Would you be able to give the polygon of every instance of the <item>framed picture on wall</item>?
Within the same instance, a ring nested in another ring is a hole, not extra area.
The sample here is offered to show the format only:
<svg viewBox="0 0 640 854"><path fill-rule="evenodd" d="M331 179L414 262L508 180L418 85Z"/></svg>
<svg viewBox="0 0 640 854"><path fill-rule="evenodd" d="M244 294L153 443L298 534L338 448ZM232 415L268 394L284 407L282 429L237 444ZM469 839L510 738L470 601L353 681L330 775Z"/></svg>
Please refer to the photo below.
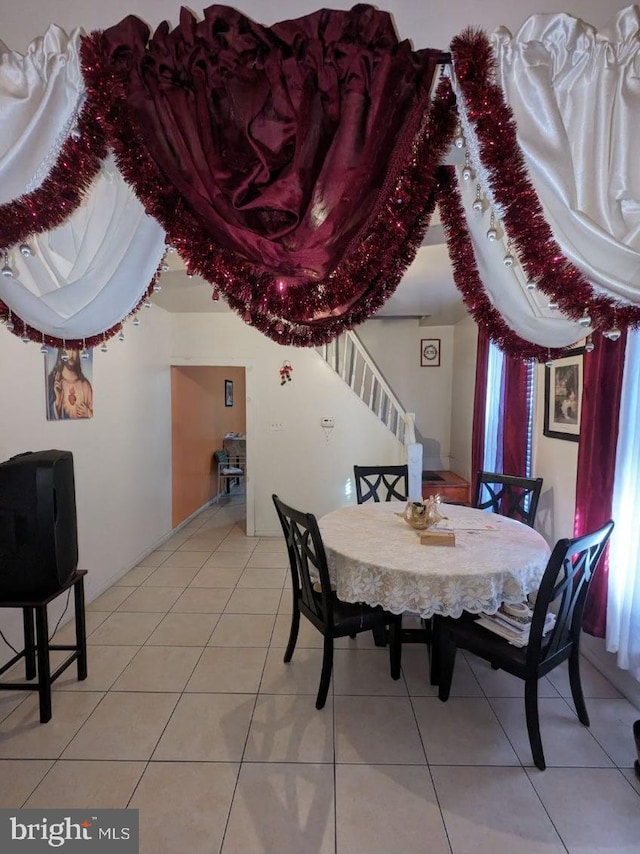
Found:
<svg viewBox="0 0 640 854"><path fill-rule="evenodd" d="M543 434L548 437L579 442L583 377L583 360L584 348L575 348L567 353L565 357L553 361L551 365L545 367L545 401Z"/></svg>
<svg viewBox="0 0 640 854"><path fill-rule="evenodd" d="M420 365L424 367L436 367L440 366L440 349L441 339L421 339L420 361Z"/></svg>
<svg viewBox="0 0 640 854"><path fill-rule="evenodd" d="M233 381L227 379L224 384L225 402L226 407L233 407Z"/></svg>
<svg viewBox="0 0 640 854"><path fill-rule="evenodd" d="M93 351L70 348L50 348L45 356L45 387L47 420L53 421L64 420L89 419L93 417L93 392L92 383Z"/></svg>

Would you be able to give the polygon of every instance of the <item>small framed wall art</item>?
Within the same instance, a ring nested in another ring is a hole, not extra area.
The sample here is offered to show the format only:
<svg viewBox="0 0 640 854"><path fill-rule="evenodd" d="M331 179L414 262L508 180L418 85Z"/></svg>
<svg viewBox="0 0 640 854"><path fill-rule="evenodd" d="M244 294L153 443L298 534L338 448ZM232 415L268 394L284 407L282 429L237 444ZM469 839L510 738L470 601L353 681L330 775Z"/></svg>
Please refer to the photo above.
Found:
<svg viewBox="0 0 640 854"><path fill-rule="evenodd" d="M441 339L434 339L421 339L420 350L420 365L423 367L440 367L440 355Z"/></svg>
<svg viewBox="0 0 640 854"><path fill-rule="evenodd" d="M565 357L553 361L550 366L545 367L545 401L543 434L548 437L579 442L583 377L583 358L584 348L577 348L568 352Z"/></svg>
<svg viewBox="0 0 640 854"><path fill-rule="evenodd" d="M224 386L225 400L225 407L233 407L233 381L227 379Z"/></svg>

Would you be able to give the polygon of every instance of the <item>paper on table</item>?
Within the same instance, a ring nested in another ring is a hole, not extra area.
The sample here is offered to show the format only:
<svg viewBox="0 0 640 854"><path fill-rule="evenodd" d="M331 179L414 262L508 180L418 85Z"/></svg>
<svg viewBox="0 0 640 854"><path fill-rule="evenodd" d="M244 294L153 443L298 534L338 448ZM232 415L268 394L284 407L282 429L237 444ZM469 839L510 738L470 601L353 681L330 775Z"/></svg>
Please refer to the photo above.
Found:
<svg viewBox="0 0 640 854"><path fill-rule="evenodd" d="M495 525L489 522L485 522L481 520L468 520L444 518L430 529L436 531L440 530L445 531L493 531L497 529Z"/></svg>

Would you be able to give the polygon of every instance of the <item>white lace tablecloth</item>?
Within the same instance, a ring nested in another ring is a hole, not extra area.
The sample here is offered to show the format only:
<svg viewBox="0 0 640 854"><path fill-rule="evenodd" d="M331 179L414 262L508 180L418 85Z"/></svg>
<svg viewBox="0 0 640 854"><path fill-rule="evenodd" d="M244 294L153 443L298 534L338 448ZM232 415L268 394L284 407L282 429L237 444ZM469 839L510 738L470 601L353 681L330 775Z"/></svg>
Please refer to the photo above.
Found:
<svg viewBox="0 0 640 854"><path fill-rule="evenodd" d="M325 547L332 581L336 584L338 597L344 601L380 605L393 613L413 612L427 618L435 614L458 617L464 612L495 611L503 601L511 603L522 601L528 593L537 588L550 554L550 548L542 536L534 530L509 518L457 505L442 505L449 526L455 529L456 546L421 545L418 533L396 514L404 510L405 502L385 502L351 506L331 512L318 521ZM466 523L474 530L461 530ZM479 522L492 528L479 527Z"/></svg>

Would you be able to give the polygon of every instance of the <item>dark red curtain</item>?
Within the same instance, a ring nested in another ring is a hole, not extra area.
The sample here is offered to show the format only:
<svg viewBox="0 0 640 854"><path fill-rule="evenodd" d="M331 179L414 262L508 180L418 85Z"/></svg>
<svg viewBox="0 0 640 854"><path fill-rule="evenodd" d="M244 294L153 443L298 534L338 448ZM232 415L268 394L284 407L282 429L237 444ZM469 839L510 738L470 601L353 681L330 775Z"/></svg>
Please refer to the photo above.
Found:
<svg viewBox="0 0 640 854"><path fill-rule="evenodd" d="M501 411L502 441L502 473L522 477L528 476L527 467L527 440L529 425L529 365L505 353L503 375L503 395Z"/></svg>
<svg viewBox="0 0 640 854"><path fill-rule="evenodd" d="M478 332L476 363L475 388L472 431L471 478L471 500L473 501L476 493L477 483L477 473L483 469L485 441L485 424L487 385L487 376L490 339L485 330L479 327Z"/></svg>
<svg viewBox="0 0 640 854"><path fill-rule="evenodd" d="M230 7L215 5L204 10L201 22L183 7L179 26L172 30L165 21L151 37L148 26L134 16L83 40L82 63L90 101L98 103L104 129L122 172L152 216L159 220L189 267L215 285L245 320L283 343L310 344L329 339L349 324L368 318L394 290L419 246L435 204L435 171L449 145L456 124L449 81L441 83L442 99L430 96L439 51L413 49L408 41L398 41L390 15L362 3L349 10L322 10L265 28ZM312 322L326 334L313 335Z"/></svg>
<svg viewBox="0 0 640 854"><path fill-rule="evenodd" d="M619 412L626 343L626 330L618 341L610 341L597 332L592 338L596 349L584 355L583 387L577 472L574 535L579 536L600 527L611 518ZM608 549L595 572L586 601L583 625L585 631L597 637L605 637L608 564Z"/></svg>

